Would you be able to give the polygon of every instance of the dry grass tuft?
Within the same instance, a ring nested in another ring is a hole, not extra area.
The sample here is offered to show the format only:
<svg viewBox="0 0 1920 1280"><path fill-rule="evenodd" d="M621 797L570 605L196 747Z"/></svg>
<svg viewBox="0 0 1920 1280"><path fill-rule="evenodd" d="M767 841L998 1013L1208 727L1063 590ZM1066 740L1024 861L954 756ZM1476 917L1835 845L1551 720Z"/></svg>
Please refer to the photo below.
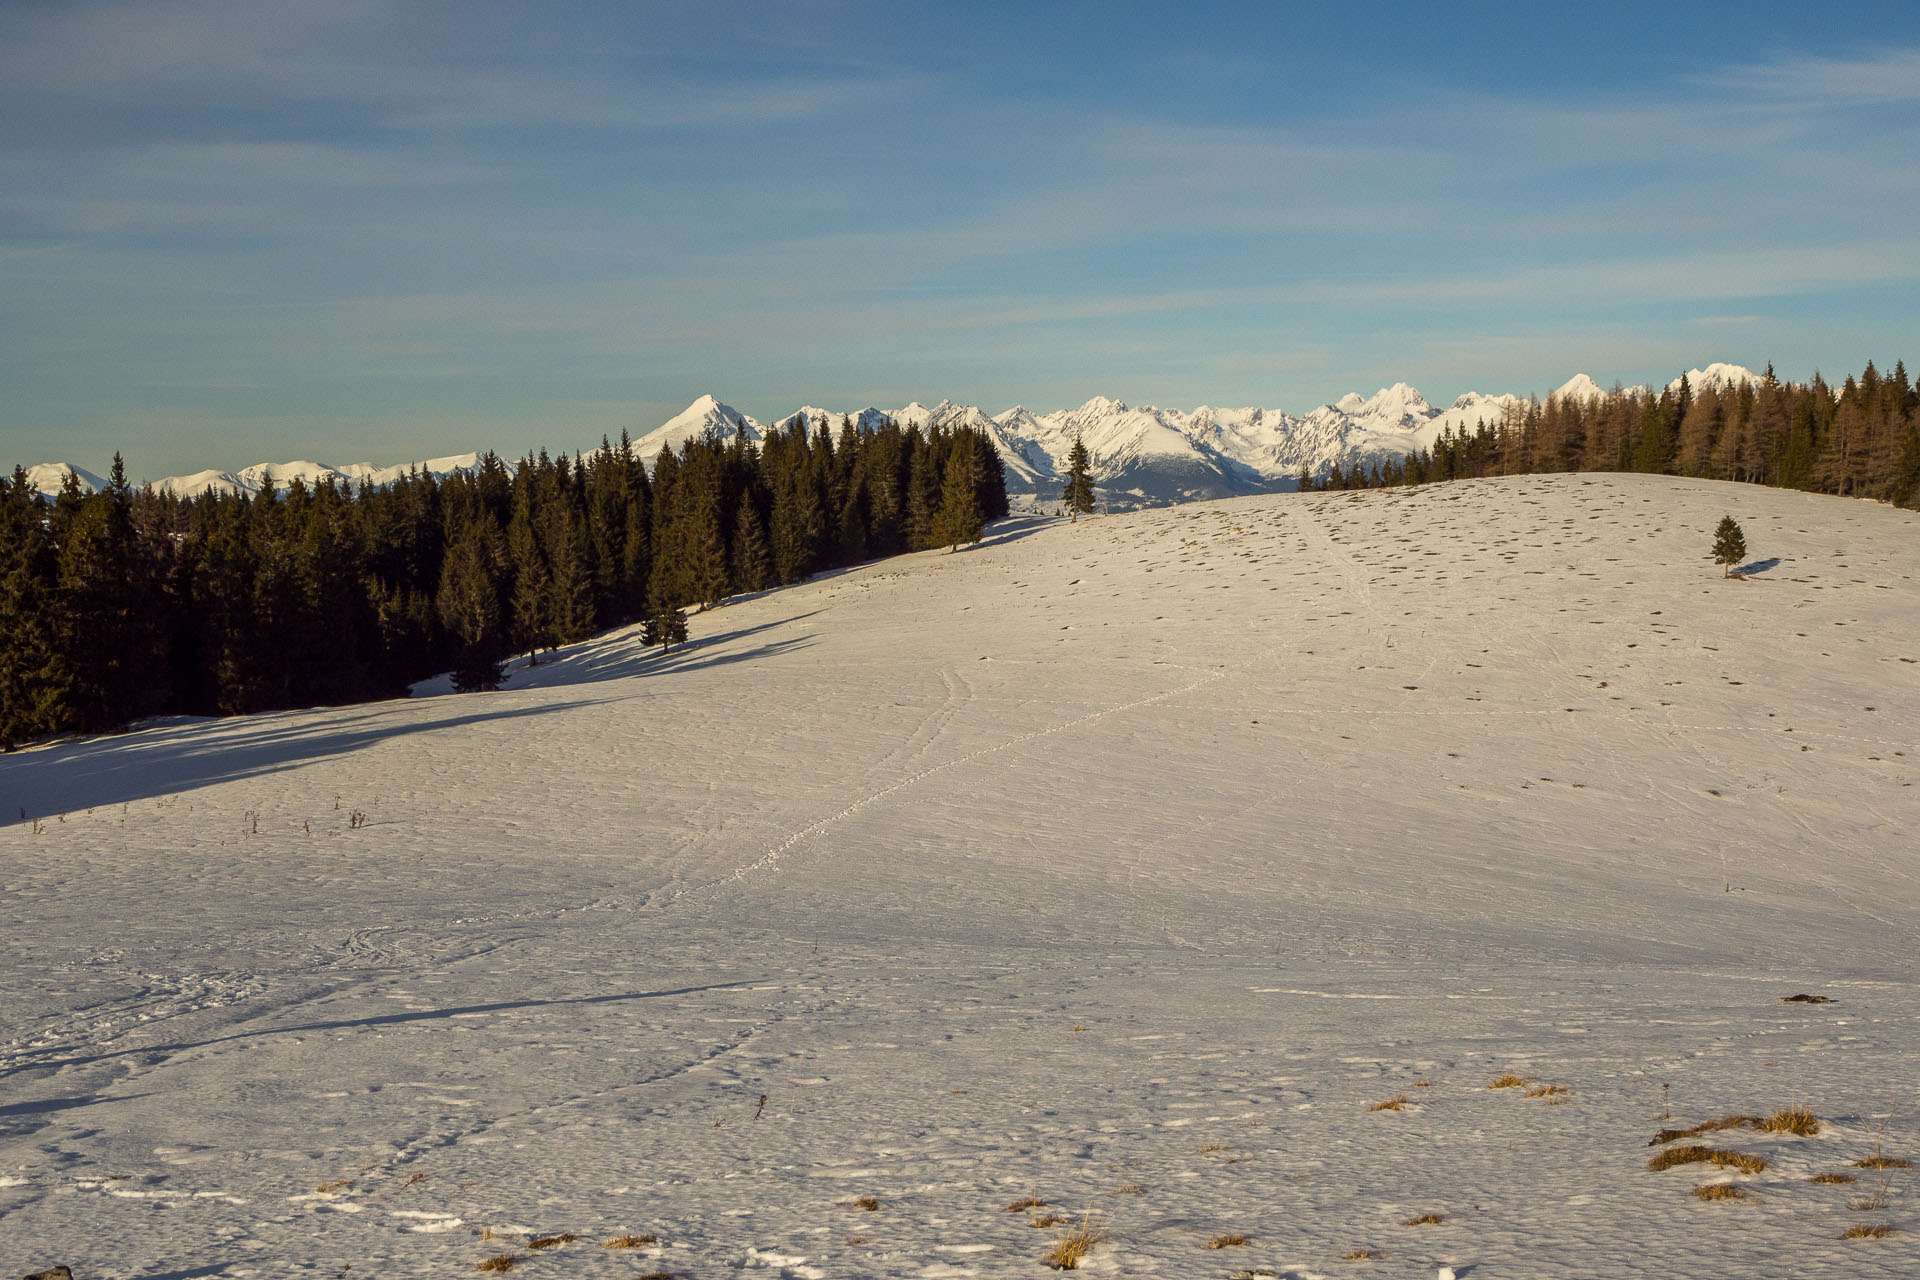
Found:
<svg viewBox="0 0 1920 1280"><path fill-rule="evenodd" d="M1546 1084L1527 1089L1524 1096L1528 1098L1539 1098L1569 1095L1572 1091L1562 1086L1555 1084Z"/></svg>
<svg viewBox="0 0 1920 1280"><path fill-rule="evenodd" d="M1680 1129L1661 1129L1648 1145L1660 1145L1681 1139L1699 1136L1706 1133L1736 1128L1762 1129L1766 1124L1760 1117L1742 1114L1731 1114L1715 1120L1709 1120L1688 1128Z"/></svg>
<svg viewBox="0 0 1920 1280"><path fill-rule="evenodd" d="M1489 1081L1487 1088L1491 1090L1496 1089L1523 1087L1529 1082L1523 1077L1509 1072L1496 1077Z"/></svg>
<svg viewBox="0 0 1920 1280"><path fill-rule="evenodd" d="M351 1181L349 1178L316 1185L314 1189L314 1194L331 1194L349 1186Z"/></svg>
<svg viewBox="0 0 1920 1280"><path fill-rule="evenodd" d="M1421 1225L1434 1225L1441 1224L1444 1220L1441 1215L1433 1214L1423 1214L1406 1219L1403 1225L1410 1227Z"/></svg>
<svg viewBox="0 0 1920 1280"><path fill-rule="evenodd" d="M517 1264L519 1259L514 1253L501 1253L488 1258L474 1265L474 1270L481 1272L504 1272L512 1270Z"/></svg>
<svg viewBox="0 0 1920 1280"><path fill-rule="evenodd" d="M1818 1184L1851 1184L1857 1180L1854 1175L1836 1172L1829 1172L1811 1176L1807 1181Z"/></svg>
<svg viewBox="0 0 1920 1280"><path fill-rule="evenodd" d="M1902 1169L1911 1167L1911 1161L1904 1158L1879 1155L1874 1155L1854 1162L1854 1167L1872 1169Z"/></svg>
<svg viewBox="0 0 1920 1280"><path fill-rule="evenodd" d="M1834 1002L1831 998L1821 995L1801 993L1780 998L1782 1003L1826 1004Z"/></svg>
<svg viewBox="0 0 1920 1280"><path fill-rule="evenodd" d="M570 1232L534 1238L528 1241L528 1247L535 1250L545 1250L555 1248L575 1241L579 1238Z"/></svg>
<svg viewBox="0 0 1920 1280"><path fill-rule="evenodd" d="M1819 1131L1819 1124L1815 1116L1803 1105L1777 1111L1764 1122L1764 1130L1770 1132L1784 1132L1802 1136L1815 1136Z"/></svg>
<svg viewBox="0 0 1920 1280"><path fill-rule="evenodd" d="M1196 1149L1196 1154L1208 1154L1232 1150L1228 1144L1216 1142L1209 1142Z"/></svg>
<svg viewBox="0 0 1920 1280"><path fill-rule="evenodd" d="M1371 1112L1388 1111L1398 1111L1408 1104L1409 1100L1403 1095L1398 1095L1392 1098L1372 1105L1367 1109Z"/></svg>
<svg viewBox="0 0 1920 1280"><path fill-rule="evenodd" d="M1144 1194L1146 1189L1143 1185L1136 1183L1128 1183L1117 1188L1110 1194L1119 1195L1135 1195Z"/></svg>
<svg viewBox="0 0 1920 1280"><path fill-rule="evenodd" d="M1689 1145L1665 1150L1649 1161L1648 1168L1655 1172L1690 1163L1708 1162L1720 1167L1729 1167L1748 1173L1761 1173L1768 1167L1767 1161L1760 1157L1697 1145Z"/></svg>
<svg viewBox="0 0 1920 1280"><path fill-rule="evenodd" d="M1043 1214L1035 1214L1029 1220L1029 1226L1036 1228L1045 1228L1054 1226L1070 1224L1072 1220L1070 1216L1051 1212Z"/></svg>
<svg viewBox="0 0 1920 1280"><path fill-rule="evenodd" d="M870 1195L858 1197L851 1202L849 1207L870 1212L877 1211L879 1207L879 1201L874 1197Z"/></svg>
<svg viewBox="0 0 1920 1280"><path fill-rule="evenodd" d="M628 1233L607 1239L600 1244L603 1249L631 1249L647 1247L658 1243L658 1238L653 1234L636 1235Z"/></svg>
<svg viewBox="0 0 1920 1280"><path fill-rule="evenodd" d="M1041 1259L1045 1264L1058 1270L1076 1270L1098 1242L1105 1237L1083 1220L1082 1225L1072 1229L1054 1242Z"/></svg>
<svg viewBox="0 0 1920 1280"><path fill-rule="evenodd" d="M1872 1238L1877 1239L1886 1238L1896 1233L1896 1229L1886 1224L1855 1224L1842 1233L1840 1239L1849 1239Z"/></svg>
<svg viewBox="0 0 1920 1280"><path fill-rule="evenodd" d="M1203 1246L1206 1250L1216 1250L1249 1245L1252 1240L1241 1234L1224 1234L1215 1237Z"/></svg>
<svg viewBox="0 0 1920 1280"><path fill-rule="evenodd" d="M1385 1256L1378 1251L1365 1248L1358 1248L1350 1251L1342 1256L1344 1261L1355 1261L1376 1260Z"/></svg>
<svg viewBox="0 0 1920 1280"><path fill-rule="evenodd" d="M1004 1212L1011 1213L1020 1212L1030 1209L1047 1207L1047 1202L1036 1197L1029 1197L1011 1202L1005 1206Z"/></svg>
<svg viewBox="0 0 1920 1280"><path fill-rule="evenodd" d="M637 1280L675 1280L674 1274L664 1271L655 1271L637 1277Z"/></svg>
<svg viewBox="0 0 1920 1280"><path fill-rule="evenodd" d="M1736 1185L1724 1183L1715 1183L1695 1187L1691 1193L1696 1197L1707 1201L1744 1199L1748 1198L1745 1192Z"/></svg>

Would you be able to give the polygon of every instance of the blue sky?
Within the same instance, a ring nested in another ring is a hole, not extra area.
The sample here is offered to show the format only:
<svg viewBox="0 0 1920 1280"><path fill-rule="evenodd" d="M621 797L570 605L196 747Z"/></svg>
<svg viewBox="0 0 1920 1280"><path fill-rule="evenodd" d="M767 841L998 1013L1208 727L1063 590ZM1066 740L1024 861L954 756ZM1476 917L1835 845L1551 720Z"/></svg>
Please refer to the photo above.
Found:
<svg viewBox="0 0 1920 1280"><path fill-rule="evenodd" d="M118 447L136 478L293 457L386 463L476 449L584 448L625 427L640 435L707 391L755 415L939 399L1050 410L1102 393L1136 403L1261 405L1296 410L1404 378L1441 403L1466 390L1545 392L1575 372L1640 383L1721 358L1801 376L1920 355L1920 13L1910 4L1020 4L694 4L40 3L0 0L0 461L66 459L99 471Z"/></svg>

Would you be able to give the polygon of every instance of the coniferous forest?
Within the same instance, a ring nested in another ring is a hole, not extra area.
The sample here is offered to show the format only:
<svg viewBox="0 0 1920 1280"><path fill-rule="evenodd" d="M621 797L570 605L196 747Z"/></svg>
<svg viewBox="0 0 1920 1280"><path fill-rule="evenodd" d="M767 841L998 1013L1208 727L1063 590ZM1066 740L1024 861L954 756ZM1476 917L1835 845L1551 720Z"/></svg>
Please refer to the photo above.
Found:
<svg viewBox="0 0 1920 1280"><path fill-rule="evenodd" d="M1558 399L1523 403L1499 422L1482 422L1471 432L1447 432L1433 446L1399 461L1335 467L1324 477L1301 475L1302 489L1347 489L1542 472L1593 471L1637 472L1736 481L1911 504L1920 498L1920 396L1901 362L1884 375L1870 361L1858 377L1848 377L1837 391L1817 375L1808 383L1781 382L1769 367L1757 381L1726 388L1691 389L1685 378L1661 391L1616 389L1594 400Z"/></svg>
<svg viewBox="0 0 1920 1280"><path fill-rule="evenodd" d="M575 642L607 628L803 579L818 571L900 553L979 539L981 523L1008 514L1001 463L988 437L968 429L903 429L890 423L863 434L843 419L837 436L795 425L754 446L738 436L702 438L661 454L650 473L625 438L587 455L524 458L512 466L488 453L474 471L438 479L419 473L381 488L294 485L253 497L209 493L188 500L128 484L117 456L108 488L87 495L73 481L51 502L34 491L22 468L0 483L0 745L71 731L104 731L156 713L227 714L404 696L410 683L452 669L459 688L489 688L506 658Z"/></svg>

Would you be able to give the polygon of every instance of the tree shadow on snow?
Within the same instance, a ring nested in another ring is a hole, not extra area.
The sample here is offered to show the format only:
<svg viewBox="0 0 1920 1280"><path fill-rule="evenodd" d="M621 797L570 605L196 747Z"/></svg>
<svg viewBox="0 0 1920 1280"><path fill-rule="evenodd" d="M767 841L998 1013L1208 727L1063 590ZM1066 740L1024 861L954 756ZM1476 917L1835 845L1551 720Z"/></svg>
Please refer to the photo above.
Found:
<svg viewBox="0 0 1920 1280"><path fill-rule="evenodd" d="M757 978L668 989L546 999L523 999L423 1010L411 1010L240 1031L199 1040L147 1045L67 1057L30 1060L0 1071L0 1079L26 1071L50 1071L131 1056L164 1055L202 1049L216 1045L272 1036L342 1030L363 1030L409 1023L440 1021L456 1017L516 1010L621 1003L751 987L763 980ZM42 1103L29 1105L42 1109L113 1099L86 1098L72 1104Z"/></svg>
<svg viewBox="0 0 1920 1280"><path fill-rule="evenodd" d="M346 754L389 739L472 724L528 718L584 704L580 701L532 706L501 706L477 699L448 706L448 714L426 719L398 717L394 703L326 712L278 712L211 720L192 720L55 744L0 761L0 826L32 819L131 802L228 781L266 776L322 758Z"/></svg>
<svg viewBox="0 0 1920 1280"><path fill-rule="evenodd" d="M602 697L577 697L532 705L487 694L427 697L423 691L412 700L206 719L182 718L123 733L68 740L0 758L0 827L173 794L218 783L262 777L408 735L537 716L641 696L638 692ZM738 641L812 615L802 615L693 640L665 653L640 647L637 628L623 629L545 657L532 669L516 663L502 689L507 692L599 683L641 676L676 674L758 660L807 646L813 637L804 635L741 648ZM445 714L421 716L427 707Z"/></svg>
<svg viewBox="0 0 1920 1280"><path fill-rule="evenodd" d="M1752 576L1775 568L1782 562L1778 557L1755 561L1736 567L1731 572L1744 576Z"/></svg>

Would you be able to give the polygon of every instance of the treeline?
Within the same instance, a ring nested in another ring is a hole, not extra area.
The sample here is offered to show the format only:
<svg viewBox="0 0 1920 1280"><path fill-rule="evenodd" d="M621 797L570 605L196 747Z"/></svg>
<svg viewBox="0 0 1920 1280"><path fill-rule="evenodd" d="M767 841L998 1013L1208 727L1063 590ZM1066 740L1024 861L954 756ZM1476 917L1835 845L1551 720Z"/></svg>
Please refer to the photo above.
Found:
<svg viewBox="0 0 1920 1280"><path fill-rule="evenodd" d="M474 471L438 479L420 472L381 488L300 484L254 497L210 493L189 499L128 485L118 456L107 488L87 495L73 478L52 502L35 492L21 467L0 484L0 745L68 731L103 731L155 713L227 714L402 696L411 682L452 669L461 688L488 688L506 658L575 642L600 630L803 579L819 571L897 553L979 540L984 522L1008 513L1001 462L987 436L965 428L857 430L844 418L837 437L800 425L773 433L758 447L737 436L700 439L661 454L650 474L625 437L588 455L524 458L512 467L488 453Z"/></svg>
<svg viewBox="0 0 1920 1280"><path fill-rule="evenodd" d="M1848 377L1837 391L1817 375L1806 384L1781 382L1769 367L1759 379L1733 387L1693 389L1686 379L1661 391L1615 389L1603 396L1526 402L1495 423L1481 423L1472 431L1447 431L1433 446L1400 460L1335 466L1324 477L1302 472L1301 488L1325 490L1415 484L1460 478L1568 471L1622 471L1730 480L1910 504L1920 493L1920 397L1901 362L1884 375L1870 362L1858 377Z"/></svg>

